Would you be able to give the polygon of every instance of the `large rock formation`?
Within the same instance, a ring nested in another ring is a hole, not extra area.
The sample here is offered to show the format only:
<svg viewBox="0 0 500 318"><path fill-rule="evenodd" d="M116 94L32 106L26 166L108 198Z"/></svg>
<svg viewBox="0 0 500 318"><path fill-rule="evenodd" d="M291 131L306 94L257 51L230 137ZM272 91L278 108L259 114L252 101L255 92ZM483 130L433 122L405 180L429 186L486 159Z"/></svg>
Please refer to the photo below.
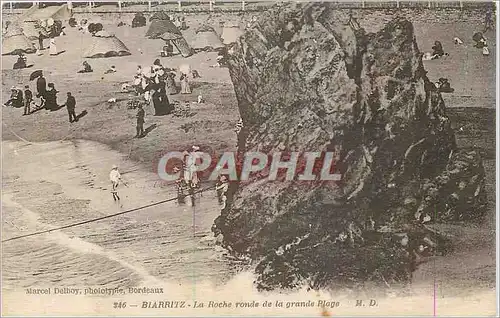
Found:
<svg viewBox="0 0 500 318"><path fill-rule="evenodd" d="M383 282L408 281L417 255L434 250L441 240L423 224L444 220L465 220L480 217L484 211L484 173L480 158L475 153L458 150L441 95L426 76L411 22L396 18L378 32L368 34L352 20L342 16L327 3L312 3L307 5L291 4L263 13L258 23L244 35L230 52L229 67L244 125L239 137L239 151L257 151L269 153L284 151L334 151L337 155L336 170L342 174L341 182L325 181L304 182L284 181L268 181L263 173L255 174L249 182L231 185L227 194L228 202L214 226L215 232L223 234L223 245L236 254L245 254L257 261L258 287L262 289L293 288L307 282L314 288L336 283L355 285L368 281Z"/></svg>

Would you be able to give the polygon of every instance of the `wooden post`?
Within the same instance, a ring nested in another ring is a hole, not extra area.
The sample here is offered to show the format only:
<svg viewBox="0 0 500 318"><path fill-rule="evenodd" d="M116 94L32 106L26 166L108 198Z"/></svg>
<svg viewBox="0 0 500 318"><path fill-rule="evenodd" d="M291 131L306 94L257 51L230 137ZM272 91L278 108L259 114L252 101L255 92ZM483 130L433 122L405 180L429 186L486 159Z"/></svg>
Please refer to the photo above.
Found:
<svg viewBox="0 0 500 318"><path fill-rule="evenodd" d="M397 7L399 10L400 6L400 1L398 0L396 0Z"/></svg>
<svg viewBox="0 0 500 318"><path fill-rule="evenodd" d="M365 2L366 1L362 0L362 8L365 8Z"/></svg>
<svg viewBox="0 0 500 318"><path fill-rule="evenodd" d="M67 1L67 5L69 10L72 10L73 6L72 8L72 2L71 1Z"/></svg>
<svg viewBox="0 0 500 318"><path fill-rule="evenodd" d="M209 11L212 12L213 10L213 1L211 0L209 0Z"/></svg>
<svg viewBox="0 0 500 318"><path fill-rule="evenodd" d="M429 1L428 3L428 7L430 10L431 6L431 1Z"/></svg>
<svg viewBox="0 0 500 318"><path fill-rule="evenodd" d="M121 13L122 9L121 1L118 1L118 4L119 10Z"/></svg>
<svg viewBox="0 0 500 318"><path fill-rule="evenodd" d="M151 10L151 1L148 1L148 12L152 11Z"/></svg>
<svg viewBox="0 0 500 318"><path fill-rule="evenodd" d="M460 9L463 10L463 1L460 1Z"/></svg>
<svg viewBox="0 0 500 318"><path fill-rule="evenodd" d="M181 12L182 10L181 1L179 0L178 3L178 11Z"/></svg>
<svg viewBox="0 0 500 318"><path fill-rule="evenodd" d="M92 13L92 3L90 0L88 3L89 8L89 12Z"/></svg>
<svg viewBox="0 0 500 318"><path fill-rule="evenodd" d="M242 0L242 11L245 11L245 0Z"/></svg>

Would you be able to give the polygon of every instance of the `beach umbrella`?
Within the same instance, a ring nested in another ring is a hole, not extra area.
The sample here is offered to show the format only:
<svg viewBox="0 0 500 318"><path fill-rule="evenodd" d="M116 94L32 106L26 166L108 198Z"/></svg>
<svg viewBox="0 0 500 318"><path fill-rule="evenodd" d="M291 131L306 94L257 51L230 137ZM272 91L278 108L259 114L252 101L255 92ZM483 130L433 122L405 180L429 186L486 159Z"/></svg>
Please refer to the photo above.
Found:
<svg viewBox="0 0 500 318"><path fill-rule="evenodd" d="M30 76L30 81L32 81L37 78L41 76L42 76L43 72L42 70L37 70L33 72L32 72Z"/></svg>

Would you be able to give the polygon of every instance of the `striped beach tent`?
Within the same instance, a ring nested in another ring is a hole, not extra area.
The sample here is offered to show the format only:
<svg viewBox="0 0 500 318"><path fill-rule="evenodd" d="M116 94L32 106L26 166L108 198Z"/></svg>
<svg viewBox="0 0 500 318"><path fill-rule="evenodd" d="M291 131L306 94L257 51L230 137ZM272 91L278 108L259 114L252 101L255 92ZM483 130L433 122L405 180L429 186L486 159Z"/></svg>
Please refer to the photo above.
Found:
<svg viewBox="0 0 500 318"><path fill-rule="evenodd" d="M182 56L187 57L192 55L192 49L187 42L178 28L174 24L170 19L170 17L164 12L157 12L150 18L151 24L147 32L146 33L146 37L153 39L162 39L167 42L170 42L178 49Z"/></svg>

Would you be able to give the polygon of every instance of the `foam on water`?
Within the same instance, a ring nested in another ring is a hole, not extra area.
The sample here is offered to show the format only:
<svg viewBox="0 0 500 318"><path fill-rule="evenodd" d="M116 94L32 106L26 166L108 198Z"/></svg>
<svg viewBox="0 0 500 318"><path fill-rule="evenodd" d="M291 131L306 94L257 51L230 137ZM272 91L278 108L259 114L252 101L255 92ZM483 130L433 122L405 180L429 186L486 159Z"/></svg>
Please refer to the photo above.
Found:
<svg viewBox="0 0 500 318"><path fill-rule="evenodd" d="M392 297L378 300L378 306L363 310L354 306L356 301L344 295L303 290L290 293L258 293L253 285L254 275L248 271L234 275L233 265L222 256L223 251L207 245L203 236L210 233L210 227L218 212L215 197L204 193L196 207L180 206L173 203L101 222L9 242L3 244L3 292L4 314L28 315L45 313L49 315L133 315L166 316L166 309L141 308L142 301L179 300L205 302L213 301L242 302L273 302L273 307L241 308L167 310L169 316L201 316L243 315L288 316L352 315L401 315L407 312L417 315L432 315L435 307L438 314L494 313L495 293L483 291L469 297L445 297L441 294L436 295L434 286L422 286L410 297ZM124 203L122 209L112 201L107 187L110 164L117 163L124 170L137 165L102 145L78 141L26 145L12 142L3 142L4 181L3 206L3 238L34 232L113 213L170 197L174 189L154 187L155 175L140 169L125 175L130 184L129 188L120 189ZM61 296L32 297L24 292L24 288L49 286L84 287L88 286L115 287L163 286L165 295L126 295L121 297L65 296L65 303L58 301ZM139 306L118 312L112 308L112 301L125 301ZM340 308L327 309L317 306L319 300L338 301L342 304ZM292 307L308 300L315 302L315 307ZM283 301L284 308L275 307L276 301ZM225 283L221 284L214 277L225 277ZM85 183L90 178L93 182L93 187Z"/></svg>

